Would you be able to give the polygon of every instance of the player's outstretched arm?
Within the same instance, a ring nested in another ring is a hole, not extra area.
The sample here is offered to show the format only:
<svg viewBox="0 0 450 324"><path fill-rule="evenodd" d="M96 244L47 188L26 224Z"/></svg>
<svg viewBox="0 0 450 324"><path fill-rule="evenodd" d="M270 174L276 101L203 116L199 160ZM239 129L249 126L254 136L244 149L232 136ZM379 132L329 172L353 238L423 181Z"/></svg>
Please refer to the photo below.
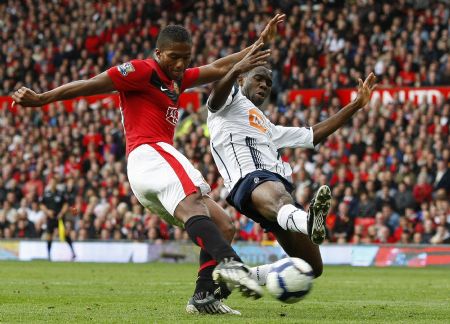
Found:
<svg viewBox="0 0 450 324"><path fill-rule="evenodd" d="M337 113L324 121L317 124L313 126L314 138L314 145L316 145L323 141L323 140L342 126L360 109L366 106L370 99L371 94L376 87L376 76L371 72L364 82L359 78L358 91L356 99L347 105L343 108Z"/></svg>
<svg viewBox="0 0 450 324"><path fill-rule="evenodd" d="M49 91L39 94L30 89L23 87L16 91L12 96L13 101L13 106L16 104L25 107L39 107L52 102L70 99L82 96L88 96L100 94L109 93L115 90L114 84L106 72L104 72L88 80L84 80L74 81L58 87Z"/></svg>
<svg viewBox="0 0 450 324"><path fill-rule="evenodd" d="M200 67L200 73L198 78L193 85L193 87L198 86L212 82L216 81L225 76L232 68L235 64L243 59L253 47L252 45L237 53L231 54L225 57L219 59L215 61L210 64ZM277 33L277 25L282 22L285 18L285 14L278 14L274 17L273 17L262 32L257 42L261 41L266 44L267 44L274 38Z"/></svg>
<svg viewBox="0 0 450 324"><path fill-rule="evenodd" d="M270 50L260 51L264 44L262 40L258 40L253 46L252 48L241 61L235 64L225 76L214 84L211 94L208 100L208 109L212 112L216 112L224 106L232 88L237 79L240 75L249 71L258 66L262 66L267 64L266 60L270 54Z"/></svg>

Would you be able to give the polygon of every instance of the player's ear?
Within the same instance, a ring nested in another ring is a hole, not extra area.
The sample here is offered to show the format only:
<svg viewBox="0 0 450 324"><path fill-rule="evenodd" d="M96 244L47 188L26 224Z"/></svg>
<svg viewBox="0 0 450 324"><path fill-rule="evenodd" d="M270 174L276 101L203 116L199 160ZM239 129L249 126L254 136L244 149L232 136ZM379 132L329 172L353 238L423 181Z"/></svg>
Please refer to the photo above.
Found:
<svg viewBox="0 0 450 324"><path fill-rule="evenodd" d="M242 87L244 83L244 76L242 75L240 75L237 80L237 81L239 85L240 86Z"/></svg>
<svg viewBox="0 0 450 324"><path fill-rule="evenodd" d="M154 52L156 58L159 59L161 55L161 52L159 48L156 48Z"/></svg>

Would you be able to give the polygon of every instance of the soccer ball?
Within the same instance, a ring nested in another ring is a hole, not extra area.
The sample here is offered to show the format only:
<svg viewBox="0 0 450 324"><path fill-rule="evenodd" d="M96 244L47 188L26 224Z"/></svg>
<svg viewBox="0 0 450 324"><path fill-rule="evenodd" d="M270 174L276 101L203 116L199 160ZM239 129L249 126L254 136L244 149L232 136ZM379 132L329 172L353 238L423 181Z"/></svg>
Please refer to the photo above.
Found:
<svg viewBox="0 0 450 324"><path fill-rule="evenodd" d="M299 258L284 258L274 263L267 276L266 286L270 294L281 302L288 303L295 303L302 299L312 288L312 280L314 277L312 267L306 262Z"/></svg>

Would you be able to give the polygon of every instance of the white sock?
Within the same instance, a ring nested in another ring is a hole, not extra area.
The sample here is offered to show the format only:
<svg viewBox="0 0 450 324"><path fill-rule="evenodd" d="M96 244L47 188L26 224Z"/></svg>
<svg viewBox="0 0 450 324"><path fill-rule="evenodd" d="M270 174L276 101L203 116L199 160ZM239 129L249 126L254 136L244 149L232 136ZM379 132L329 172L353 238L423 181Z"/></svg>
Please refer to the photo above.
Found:
<svg viewBox="0 0 450 324"><path fill-rule="evenodd" d="M282 207L279 211L277 217L277 222L283 229L295 232L299 232L308 235L307 228L307 213L291 204L287 204Z"/></svg>
<svg viewBox="0 0 450 324"><path fill-rule="evenodd" d="M263 264L265 265L261 265L254 267L250 268L250 277L254 280L260 285L262 286L266 284L266 282L267 276L270 270L271 270L272 264Z"/></svg>

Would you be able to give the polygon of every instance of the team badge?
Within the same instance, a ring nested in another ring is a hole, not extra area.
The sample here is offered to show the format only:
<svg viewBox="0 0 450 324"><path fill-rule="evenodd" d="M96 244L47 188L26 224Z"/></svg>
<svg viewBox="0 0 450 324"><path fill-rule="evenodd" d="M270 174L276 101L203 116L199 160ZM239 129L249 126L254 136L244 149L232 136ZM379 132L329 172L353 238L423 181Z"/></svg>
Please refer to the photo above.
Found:
<svg viewBox="0 0 450 324"><path fill-rule="evenodd" d="M130 73L135 71L134 67L131 62L127 62L123 64L122 64L117 67L118 71L124 76L126 76Z"/></svg>
<svg viewBox="0 0 450 324"><path fill-rule="evenodd" d="M168 107L166 114L166 119L168 122L174 126L176 126L176 125L178 121L178 108L174 107Z"/></svg>

